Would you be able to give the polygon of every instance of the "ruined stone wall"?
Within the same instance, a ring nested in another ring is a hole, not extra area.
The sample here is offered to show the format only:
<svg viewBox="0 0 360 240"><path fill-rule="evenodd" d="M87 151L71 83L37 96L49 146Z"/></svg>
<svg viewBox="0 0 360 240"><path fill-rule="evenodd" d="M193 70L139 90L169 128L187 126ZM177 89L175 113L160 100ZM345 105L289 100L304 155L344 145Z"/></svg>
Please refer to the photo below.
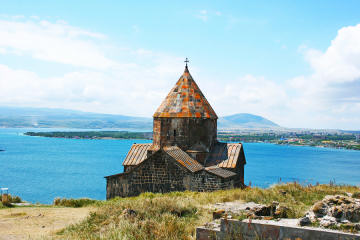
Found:
<svg viewBox="0 0 360 240"><path fill-rule="evenodd" d="M233 188L235 185L235 180L232 178L224 179L218 176L209 173L203 170L195 173L189 171L179 164L171 157L162 151L158 151L149 158L133 169L129 172L112 176L107 178L107 199L108 199L118 196L122 197L135 196L145 192L160 192L162 193L174 191L183 191L187 190L196 191L210 191Z"/></svg>
<svg viewBox="0 0 360 240"><path fill-rule="evenodd" d="M234 188L235 183L235 179L234 177L228 178L225 179L213 174L204 171L196 173L192 177L192 181L191 190L200 192L213 191L224 189L229 189Z"/></svg>
<svg viewBox="0 0 360 240"><path fill-rule="evenodd" d="M154 118L153 129L153 144L159 147L177 145L185 151L190 149L195 150L207 152L209 151L212 145L216 141L217 133L217 119L187 118Z"/></svg>

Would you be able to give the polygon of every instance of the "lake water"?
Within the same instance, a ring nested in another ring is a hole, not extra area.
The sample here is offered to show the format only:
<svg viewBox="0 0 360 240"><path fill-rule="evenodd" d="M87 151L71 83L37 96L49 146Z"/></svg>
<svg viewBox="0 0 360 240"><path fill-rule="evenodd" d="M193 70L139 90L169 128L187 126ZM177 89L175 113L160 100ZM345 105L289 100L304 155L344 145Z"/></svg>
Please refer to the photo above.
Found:
<svg viewBox="0 0 360 240"><path fill-rule="evenodd" d="M27 131L52 131L60 129L0 129L0 149L6 150L0 153L0 187L8 187L11 194L18 195L29 202L51 203L55 197L77 198L86 197L97 199L106 199L106 183L104 176L118 173L124 171L121 164L132 144L150 142L146 140L83 140L52 138L34 137L22 135ZM360 185L360 151L309 147L287 146L259 143L245 143L244 148L247 161L245 168L245 183L247 184L251 181L252 186L266 187L281 180L282 182L297 181L301 183L327 183L331 180L335 180L339 184L345 184Z"/></svg>

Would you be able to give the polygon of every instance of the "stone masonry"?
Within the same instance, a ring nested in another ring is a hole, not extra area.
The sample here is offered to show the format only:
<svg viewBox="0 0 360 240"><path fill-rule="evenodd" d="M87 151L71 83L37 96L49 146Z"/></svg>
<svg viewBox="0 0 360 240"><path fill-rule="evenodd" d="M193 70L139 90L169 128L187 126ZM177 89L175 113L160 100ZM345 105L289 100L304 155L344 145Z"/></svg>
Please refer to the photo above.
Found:
<svg viewBox="0 0 360 240"><path fill-rule="evenodd" d="M162 193L174 191L211 191L244 186L244 165L246 164L244 151L242 143L222 143L217 141L217 121L218 117L193 79L186 66L183 74L154 114L153 129L153 143L145 144L134 144L123 162L124 172L106 177L107 183L107 199L119 196L121 197L134 196L144 192L158 192Z"/></svg>

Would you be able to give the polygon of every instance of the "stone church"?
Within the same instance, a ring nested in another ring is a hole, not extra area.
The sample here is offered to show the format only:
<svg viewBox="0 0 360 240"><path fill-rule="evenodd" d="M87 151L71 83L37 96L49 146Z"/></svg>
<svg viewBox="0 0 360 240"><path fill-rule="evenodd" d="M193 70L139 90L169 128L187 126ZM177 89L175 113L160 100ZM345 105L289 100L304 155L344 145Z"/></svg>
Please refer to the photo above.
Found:
<svg viewBox="0 0 360 240"><path fill-rule="evenodd" d="M190 190L191 191L210 191L240 187L244 187L244 166L246 162L242 143L224 143L217 141L217 115L191 76L186 64L184 73L153 115L153 143L139 144L133 144L131 148L123 162L125 172L105 177L107 182L107 199L118 196L122 197L135 196L145 192L165 192Z"/></svg>

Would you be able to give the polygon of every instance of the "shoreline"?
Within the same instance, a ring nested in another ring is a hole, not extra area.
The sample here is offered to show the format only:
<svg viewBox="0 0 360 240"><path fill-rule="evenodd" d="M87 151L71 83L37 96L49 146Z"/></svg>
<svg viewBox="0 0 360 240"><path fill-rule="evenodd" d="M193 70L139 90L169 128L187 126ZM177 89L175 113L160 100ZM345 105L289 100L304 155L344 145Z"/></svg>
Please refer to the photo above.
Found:
<svg viewBox="0 0 360 240"><path fill-rule="evenodd" d="M152 140L152 138L138 138L134 137L126 138L106 137L100 137L96 136L92 137L78 137L80 136L69 137L63 136L65 137L53 136L48 136L30 135L26 133L23 133L23 135L33 137L37 137L56 138L65 139L86 140L132 140L130 139L137 140ZM282 146L286 146L307 147L322 148L329 149L346 150L355 151L359 151L360 149L341 147L335 147L318 145L300 144L279 143L274 142L258 141L242 141L242 143L263 143L277 145ZM224 139L220 139L220 141L229 142L239 142L237 141L227 141Z"/></svg>

